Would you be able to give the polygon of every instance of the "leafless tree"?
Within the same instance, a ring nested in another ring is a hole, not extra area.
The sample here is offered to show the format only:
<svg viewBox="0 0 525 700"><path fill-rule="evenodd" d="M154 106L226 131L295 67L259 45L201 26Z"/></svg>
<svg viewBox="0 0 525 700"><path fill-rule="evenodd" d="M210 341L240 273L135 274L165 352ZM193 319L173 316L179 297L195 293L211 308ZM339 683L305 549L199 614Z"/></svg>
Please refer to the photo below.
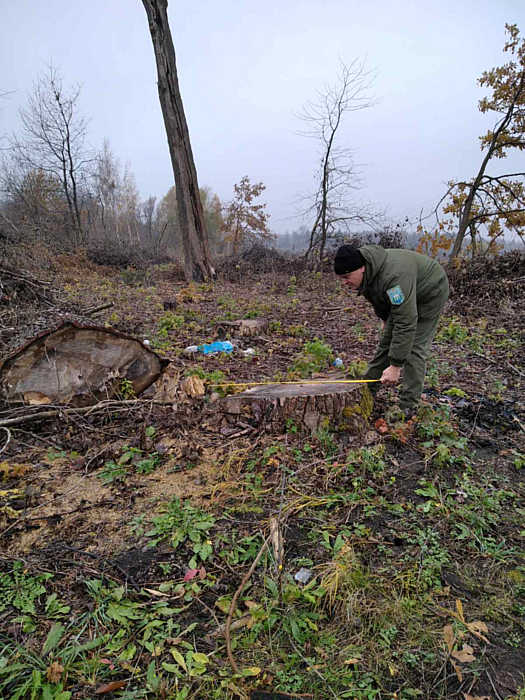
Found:
<svg viewBox="0 0 525 700"><path fill-rule="evenodd" d="M167 15L168 0L142 0L146 11L156 60L158 80L158 90L169 146L175 182L179 223L183 244L185 263L185 274L187 279L198 277L207 279L213 275L208 242L196 171L178 82L175 52Z"/></svg>
<svg viewBox="0 0 525 700"><path fill-rule="evenodd" d="M316 100L305 104L298 117L307 124L307 128L302 134L317 141L319 145L319 165L316 175L316 189L306 213L314 217L308 249L306 255L311 261L319 263L322 259L327 240L335 231L345 231L353 223L368 224L374 217L371 207L357 204L352 200L351 193L361 187L361 178L354 161L352 150L339 144L344 118L349 113L369 108L372 104L369 90L371 83L371 74L366 71L363 63L356 60L347 66L342 62L337 82L333 85L329 85L319 92Z"/></svg>
<svg viewBox="0 0 525 700"><path fill-rule="evenodd" d="M20 110L22 130L20 135L12 137L10 143L10 158L12 182L22 182L29 177L37 177L38 172L43 180L60 183L61 191L67 205L72 241L76 245L84 243L86 234L82 220L81 190L90 160L85 148L86 122L78 113L79 87L67 90L63 87L62 80L55 68L49 67L47 73L38 79L29 98L27 107Z"/></svg>
<svg viewBox="0 0 525 700"><path fill-rule="evenodd" d="M140 210L140 215L144 228L146 239L149 245L152 246L154 241L154 216L156 208L156 197L151 196L141 203Z"/></svg>

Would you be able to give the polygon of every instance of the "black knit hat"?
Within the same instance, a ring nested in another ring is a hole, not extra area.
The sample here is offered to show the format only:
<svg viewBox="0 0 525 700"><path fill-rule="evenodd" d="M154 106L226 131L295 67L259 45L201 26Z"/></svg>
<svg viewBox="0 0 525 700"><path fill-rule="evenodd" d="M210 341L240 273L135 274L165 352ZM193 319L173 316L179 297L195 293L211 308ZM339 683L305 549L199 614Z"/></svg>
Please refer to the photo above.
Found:
<svg viewBox="0 0 525 700"><path fill-rule="evenodd" d="M337 251L334 262L334 270L337 275L343 275L352 272L365 265L365 260L357 247L350 245L342 245Z"/></svg>

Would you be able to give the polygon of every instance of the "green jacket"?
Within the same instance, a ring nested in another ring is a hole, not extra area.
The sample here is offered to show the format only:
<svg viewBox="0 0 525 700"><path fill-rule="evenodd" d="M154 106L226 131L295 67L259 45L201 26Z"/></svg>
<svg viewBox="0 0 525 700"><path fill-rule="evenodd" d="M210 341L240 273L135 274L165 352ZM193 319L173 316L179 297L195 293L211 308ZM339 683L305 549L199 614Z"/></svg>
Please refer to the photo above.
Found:
<svg viewBox="0 0 525 700"><path fill-rule="evenodd" d="M389 360L392 365L402 366L411 351L419 318L432 318L438 315L448 295L448 281L445 271L437 261L416 252L402 249L385 249L376 245L366 245L358 249L365 260L365 273L359 292L372 304L377 315L384 321L391 319L393 325L392 338L389 354Z"/></svg>

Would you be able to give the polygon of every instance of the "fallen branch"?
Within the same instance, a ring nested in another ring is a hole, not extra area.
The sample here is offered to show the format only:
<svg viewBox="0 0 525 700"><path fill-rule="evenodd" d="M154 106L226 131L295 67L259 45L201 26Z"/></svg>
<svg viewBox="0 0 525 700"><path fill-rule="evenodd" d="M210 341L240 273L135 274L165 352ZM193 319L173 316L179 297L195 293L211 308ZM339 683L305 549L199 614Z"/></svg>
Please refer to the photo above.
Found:
<svg viewBox="0 0 525 700"><path fill-rule="evenodd" d="M40 280L29 274L30 273L25 274L19 271L15 272L15 271L4 267L0 267L0 274L15 279L17 279L26 283L31 286L50 286L50 282Z"/></svg>
<svg viewBox="0 0 525 700"><path fill-rule="evenodd" d="M224 634L226 643L228 659L235 673L240 673L239 668L233 657L231 646L230 629L233 615L236 605L236 603L241 593L254 571L270 541L272 535L269 535L263 543L258 553L249 570L242 580L232 599L225 625Z"/></svg>
<svg viewBox="0 0 525 700"><path fill-rule="evenodd" d="M18 425L23 423L36 421L61 415L74 414L84 414L88 415L108 409L113 411L117 411L145 405L153 403L163 405L167 403L148 400L132 399L130 400L110 400L99 402L90 406L71 408L57 407L52 410L46 410L29 413L24 414L15 418L0 420L0 427L11 425Z"/></svg>
<svg viewBox="0 0 525 700"><path fill-rule="evenodd" d="M230 624L230 631L231 631L245 627L253 620L253 616L251 614L247 614L238 619L234 621ZM226 626L226 622L225 624L220 625L212 632L208 635L212 638L216 637L225 636Z"/></svg>
<svg viewBox="0 0 525 700"><path fill-rule="evenodd" d="M501 361L490 358L483 354L475 352L476 351L471 351L471 355L472 354L485 360L490 363L499 365ZM520 376L525 377L525 373L524 373L509 362L505 361L506 365Z"/></svg>
<svg viewBox="0 0 525 700"><path fill-rule="evenodd" d="M0 426L0 429L5 431L7 434L7 439L5 443L1 449L0 450L0 454L2 454L6 449L11 439L11 432L8 428L4 426Z"/></svg>
<svg viewBox="0 0 525 700"><path fill-rule="evenodd" d="M110 302L94 307L90 308L84 311L83 313L88 316L93 315L103 310L110 308L114 306L114 302Z"/></svg>
<svg viewBox="0 0 525 700"><path fill-rule="evenodd" d="M129 573L118 564L104 557L102 557L94 553L83 550L61 543L61 546L65 549L69 551L84 555L91 558L108 565L121 573L124 577L126 583L130 583L135 590L140 591L140 587L129 574Z"/></svg>
<svg viewBox="0 0 525 700"><path fill-rule="evenodd" d="M341 306L339 307L322 307L316 310L319 311L332 312L341 311L348 311L355 307L347 306Z"/></svg>

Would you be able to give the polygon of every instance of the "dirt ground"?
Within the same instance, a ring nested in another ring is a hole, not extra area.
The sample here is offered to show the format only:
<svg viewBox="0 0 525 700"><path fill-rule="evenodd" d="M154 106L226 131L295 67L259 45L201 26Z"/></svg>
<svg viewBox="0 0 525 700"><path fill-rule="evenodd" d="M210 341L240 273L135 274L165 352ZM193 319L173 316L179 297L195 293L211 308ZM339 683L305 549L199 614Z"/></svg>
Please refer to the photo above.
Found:
<svg viewBox="0 0 525 700"><path fill-rule="evenodd" d="M45 319L71 314L84 319L87 307L114 303L96 315L96 322L145 339L171 363L168 372L177 380L194 373L204 381L205 396L156 403L154 386L132 403L109 406L91 415L64 413L0 428L0 587L9 602L1 606L0 696L7 697L232 698L524 698L525 679L524 455L523 316L518 269L480 289L478 276L470 294L467 276L447 305L435 342L422 406L415 421L380 423L396 401L396 389L380 389L365 436L327 427L309 435L291 420L283 432L265 430L244 415L236 424L224 423L224 389L217 384L358 376L380 337L379 323L363 298L346 294L331 274L261 272L235 280L236 270L213 283L185 285L166 264L142 273L101 268L70 255L48 273L47 302L18 288L16 307L6 307L1 322L19 331L1 335L4 355ZM185 347L228 337L237 347L231 355L184 354ZM267 318L269 328L255 337L237 337L233 321L245 318ZM28 407L1 406L0 421L28 414ZM264 547L272 521L282 535L283 556L273 539ZM239 588L262 546L264 551L240 592ZM307 571L306 584L294 577L301 568ZM60 626L54 646L45 640ZM342 358L342 370L331 366L335 357Z"/></svg>

